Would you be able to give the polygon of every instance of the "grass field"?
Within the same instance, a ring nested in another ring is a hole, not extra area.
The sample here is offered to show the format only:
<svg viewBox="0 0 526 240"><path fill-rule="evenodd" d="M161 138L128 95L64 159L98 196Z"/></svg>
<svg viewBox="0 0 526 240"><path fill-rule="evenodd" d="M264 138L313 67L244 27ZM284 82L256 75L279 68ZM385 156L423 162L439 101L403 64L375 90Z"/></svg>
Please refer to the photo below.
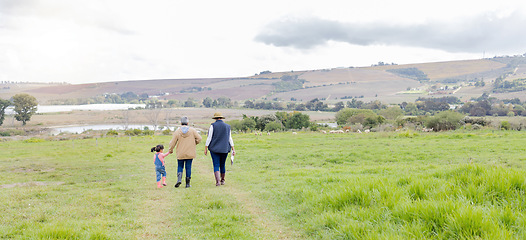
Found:
<svg viewBox="0 0 526 240"><path fill-rule="evenodd" d="M170 136L105 138L61 141L41 141L37 139L1 142L0 154L0 238L29 239L474 239L526 239L526 149L524 132L490 131L456 132L442 133L420 133L406 132L329 135L301 132L296 135L285 133L260 136L241 134L233 136L238 154L234 166L228 166L226 186L215 187L210 158L202 155L203 144L194 163L191 189L173 188L176 178L175 158L167 156L168 187L156 189L152 155L148 149L159 143L168 145Z"/></svg>

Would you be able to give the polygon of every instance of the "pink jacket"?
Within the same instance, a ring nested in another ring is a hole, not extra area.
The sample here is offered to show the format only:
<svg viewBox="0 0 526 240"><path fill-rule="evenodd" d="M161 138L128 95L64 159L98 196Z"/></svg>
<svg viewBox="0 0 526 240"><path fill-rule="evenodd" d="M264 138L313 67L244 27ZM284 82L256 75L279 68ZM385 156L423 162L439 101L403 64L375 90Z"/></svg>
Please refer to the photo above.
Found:
<svg viewBox="0 0 526 240"><path fill-rule="evenodd" d="M159 153L161 152L158 153L159 159L162 163L163 167L165 164L164 158L171 153L167 152L168 153ZM154 165L155 163L157 153L155 153L153 158L154 160Z"/></svg>

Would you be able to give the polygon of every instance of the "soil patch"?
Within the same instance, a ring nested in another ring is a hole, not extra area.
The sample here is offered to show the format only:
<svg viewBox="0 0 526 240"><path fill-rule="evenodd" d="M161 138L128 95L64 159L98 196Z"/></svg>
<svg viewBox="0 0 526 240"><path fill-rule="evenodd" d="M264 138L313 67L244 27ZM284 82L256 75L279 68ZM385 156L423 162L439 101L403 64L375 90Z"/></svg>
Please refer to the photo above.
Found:
<svg viewBox="0 0 526 240"><path fill-rule="evenodd" d="M6 188L23 187L31 187L38 186L57 185L61 185L65 183L63 182L50 182L32 181L34 182L30 182L18 183L8 184L0 185L0 189L2 188Z"/></svg>

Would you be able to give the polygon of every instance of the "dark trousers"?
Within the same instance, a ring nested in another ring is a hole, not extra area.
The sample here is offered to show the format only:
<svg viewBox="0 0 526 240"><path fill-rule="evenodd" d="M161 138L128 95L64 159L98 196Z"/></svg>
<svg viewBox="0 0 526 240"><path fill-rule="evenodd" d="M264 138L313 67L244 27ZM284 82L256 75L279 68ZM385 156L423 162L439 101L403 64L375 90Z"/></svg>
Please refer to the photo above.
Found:
<svg viewBox="0 0 526 240"><path fill-rule="evenodd" d="M225 165L226 160L228 155L228 153L220 153L210 152L212 158L214 170L214 172L220 171L220 173L224 173L226 172Z"/></svg>
<svg viewBox="0 0 526 240"><path fill-rule="evenodd" d="M191 173L192 161L194 159L183 159L179 160L178 158L178 173L182 173L185 166L186 164L186 177L191 177Z"/></svg>

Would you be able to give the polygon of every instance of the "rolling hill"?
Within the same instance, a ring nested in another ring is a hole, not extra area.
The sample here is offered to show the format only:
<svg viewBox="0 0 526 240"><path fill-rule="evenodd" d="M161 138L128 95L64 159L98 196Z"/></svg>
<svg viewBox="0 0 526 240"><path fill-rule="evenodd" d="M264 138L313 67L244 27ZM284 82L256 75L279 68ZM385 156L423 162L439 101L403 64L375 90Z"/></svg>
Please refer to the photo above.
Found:
<svg viewBox="0 0 526 240"><path fill-rule="evenodd" d="M4 83L0 90L0 97L6 99L17 93L26 92L36 97L42 105L54 100L84 98L89 98L113 93L118 94L132 92L138 95L145 94L167 100L174 99L182 101L191 98L198 100L208 97L213 98L225 97L241 102L247 99L254 99L292 101L290 100L305 101L317 98L330 102L346 101L350 98L359 98L363 101L379 100L386 103L399 103L405 101L413 101L419 97L431 97L456 96L465 102L486 92L499 99L516 98L526 101L526 91L506 91L499 93L493 93L493 82L497 79L508 81L526 78L526 56L509 56L485 59L397 65L384 65L365 67L356 67L284 72L269 72L242 78L169 79L124 81L86 84L20 84ZM282 76L293 76L302 81L303 86L298 89L279 89L275 86L284 82Z"/></svg>

